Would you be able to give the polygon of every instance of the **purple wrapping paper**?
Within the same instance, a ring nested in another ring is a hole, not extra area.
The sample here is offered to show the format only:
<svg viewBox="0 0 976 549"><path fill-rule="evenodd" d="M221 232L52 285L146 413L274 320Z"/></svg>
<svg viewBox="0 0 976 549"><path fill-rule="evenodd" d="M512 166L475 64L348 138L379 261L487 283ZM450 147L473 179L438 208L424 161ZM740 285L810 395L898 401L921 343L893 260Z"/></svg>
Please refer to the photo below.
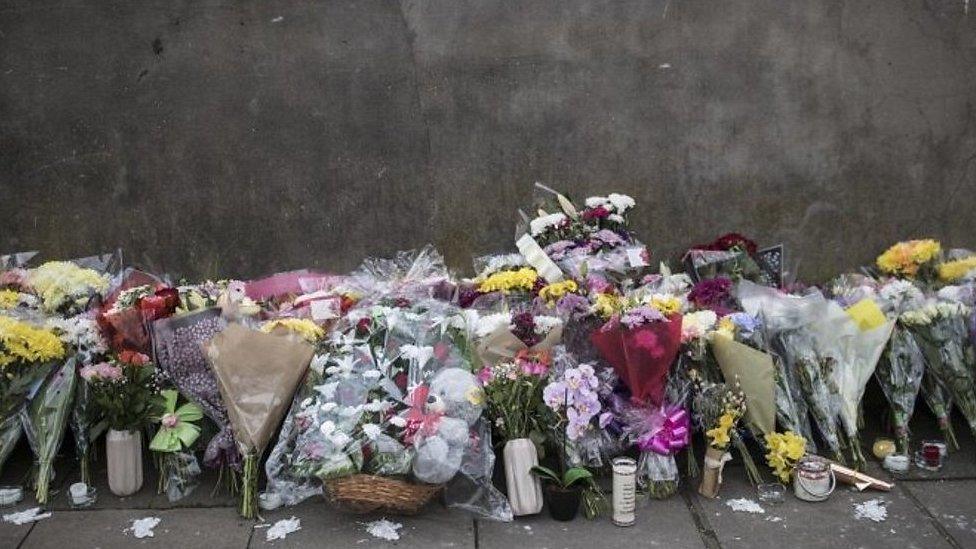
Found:
<svg viewBox="0 0 976 549"><path fill-rule="evenodd" d="M222 400L217 379L207 359L203 345L224 329L226 325L219 308L211 308L180 316L157 320L153 325L153 337L156 362L161 372L168 377L183 395L199 405L207 416L219 426L220 432L209 441L204 456L204 464L211 469L229 466L239 470L241 461L225 405Z"/></svg>

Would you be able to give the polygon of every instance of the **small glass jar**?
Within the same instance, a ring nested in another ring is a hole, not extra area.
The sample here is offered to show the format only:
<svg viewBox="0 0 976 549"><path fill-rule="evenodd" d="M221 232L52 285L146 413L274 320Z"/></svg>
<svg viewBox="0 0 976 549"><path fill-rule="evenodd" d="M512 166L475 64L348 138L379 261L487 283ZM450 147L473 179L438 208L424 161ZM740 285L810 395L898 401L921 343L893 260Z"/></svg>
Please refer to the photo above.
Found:
<svg viewBox="0 0 976 549"><path fill-rule="evenodd" d="M783 484L777 483L767 483L757 485L757 496L760 502L770 504L782 504L785 500L785 494L786 488Z"/></svg>
<svg viewBox="0 0 976 549"><path fill-rule="evenodd" d="M926 471L937 472L943 467L947 449L944 442L936 440L927 440L922 442L921 448L916 452L915 457L916 466Z"/></svg>

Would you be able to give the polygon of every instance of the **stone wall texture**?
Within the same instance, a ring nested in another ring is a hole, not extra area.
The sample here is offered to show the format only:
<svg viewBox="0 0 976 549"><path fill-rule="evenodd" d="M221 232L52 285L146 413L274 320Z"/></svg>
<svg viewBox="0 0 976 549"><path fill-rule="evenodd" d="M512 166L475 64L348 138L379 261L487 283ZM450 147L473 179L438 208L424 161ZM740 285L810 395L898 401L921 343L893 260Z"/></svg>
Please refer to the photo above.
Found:
<svg viewBox="0 0 976 549"><path fill-rule="evenodd" d="M785 242L803 277L814 280L868 262L892 240L918 236L940 237L947 246L976 246L976 1L967 11L966 0L524 0L0 0L0 252L39 248L52 258L83 255L122 246L130 260L178 275L243 277L302 266L348 271L364 257L434 243L454 267L468 269L473 255L512 248L517 208L529 203L536 180L578 196L616 191L638 200L634 229L658 259L672 258L688 245L734 229L765 243Z"/></svg>

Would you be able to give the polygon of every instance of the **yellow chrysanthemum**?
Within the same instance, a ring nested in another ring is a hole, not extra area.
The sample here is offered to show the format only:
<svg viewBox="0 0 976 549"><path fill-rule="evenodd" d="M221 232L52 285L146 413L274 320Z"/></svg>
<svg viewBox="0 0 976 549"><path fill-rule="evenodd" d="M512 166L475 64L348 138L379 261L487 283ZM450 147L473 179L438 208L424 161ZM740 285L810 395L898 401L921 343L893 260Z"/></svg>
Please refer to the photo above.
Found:
<svg viewBox="0 0 976 549"><path fill-rule="evenodd" d="M962 278L972 271L976 270L976 255L965 258L943 263L939 265L938 272L940 280L947 282L952 282Z"/></svg>
<svg viewBox="0 0 976 549"><path fill-rule="evenodd" d="M680 312L681 308L681 301L675 297L663 295L653 295L650 300L649 305L657 310L663 315L668 316Z"/></svg>
<svg viewBox="0 0 976 549"><path fill-rule="evenodd" d="M44 362L64 357L65 350L61 341L52 331L36 328L24 322L0 315L0 369L16 362L33 363Z"/></svg>
<svg viewBox="0 0 976 549"><path fill-rule="evenodd" d="M538 279L538 274L533 268L524 267L517 270L500 271L489 276L479 284L478 289L480 293L488 293L496 291L500 291L504 293L508 293L512 291L531 291L534 287Z"/></svg>
<svg viewBox="0 0 976 549"><path fill-rule="evenodd" d="M715 335L730 338L734 338L736 330L736 325L727 315L719 320L713 333Z"/></svg>
<svg viewBox="0 0 976 549"><path fill-rule="evenodd" d="M605 293L596 294L592 308L595 313L604 318L608 318L614 314L621 311L624 304L622 299L614 294Z"/></svg>
<svg viewBox="0 0 976 549"><path fill-rule="evenodd" d="M574 293L578 291L578 284L572 279L550 284L542 288L539 293L540 297L551 303L569 293Z"/></svg>
<svg viewBox="0 0 976 549"><path fill-rule="evenodd" d="M769 433L765 435L765 439L768 452L765 456L769 465L780 480L785 483L789 482L796 464L805 454L806 448L806 441L803 437L791 431L783 433Z"/></svg>
<svg viewBox="0 0 976 549"><path fill-rule="evenodd" d="M307 319L289 318L272 320L262 325L261 330L266 333L270 333L279 327L287 330L300 336L308 342L313 343L324 337L325 333L323 329L312 321Z"/></svg>
<svg viewBox="0 0 976 549"><path fill-rule="evenodd" d="M930 239L899 242L889 248L877 258L876 262L879 269L888 274L904 276L908 278L914 278L917 274L920 267L936 259L941 253L941 247L940 242Z"/></svg>
<svg viewBox="0 0 976 549"><path fill-rule="evenodd" d="M28 281L42 300L44 309L49 312L54 312L70 301L87 298L91 292L103 293L108 289L109 283L108 277L93 270L80 267L72 262L60 261L50 261L28 272Z"/></svg>
<svg viewBox="0 0 976 549"><path fill-rule="evenodd" d="M19 293L12 290L0 290L0 310L15 308L19 303Z"/></svg>

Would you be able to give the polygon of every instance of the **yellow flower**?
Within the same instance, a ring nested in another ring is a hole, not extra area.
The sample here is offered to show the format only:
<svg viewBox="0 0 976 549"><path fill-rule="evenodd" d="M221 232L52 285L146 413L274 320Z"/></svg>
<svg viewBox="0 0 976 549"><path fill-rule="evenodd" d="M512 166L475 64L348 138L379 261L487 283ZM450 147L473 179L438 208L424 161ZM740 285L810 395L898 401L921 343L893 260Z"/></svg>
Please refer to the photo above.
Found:
<svg viewBox="0 0 976 549"><path fill-rule="evenodd" d="M663 315L668 316L680 312L681 308L681 301L675 297L657 294L651 297L649 305L657 310Z"/></svg>
<svg viewBox="0 0 976 549"><path fill-rule="evenodd" d="M0 290L0 310L15 308L19 303L19 293L12 290Z"/></svg>
<svg viewBox="0 0 976 549"><path fill-rule="evenodd" d="M517 270L501 271L493 274L489 276L479 284L478 291L482 293L488 293L496 291L500 291L503 293L508 293L512 291L531 291L534 287L538 279L538 274L533 268L524 267Z"/></svg>
<svg viewBox="0 0 976 549"><path fill-rule="evenodd" d="M51 331L37 328L23 322L4 316L0 316L0 369L17 362L28 363L44 362L64 357L65 352L64 347L60 339Z"/></svg>
<svg viewBox="0 0 976 549"><path fill-rule="evenodd" d="M940 242L930 239L912 240L897 243L889 248L877 258L876 262L879 269L888 274L904 276L908 278L914 278L917 274L920 267L936 259L941 253L941 247Z"/></svg>
<svg viewBox="0 0 976 549"><path fill-rule="evenodd" d="M465 396L469 403L475 406L481 406L485 401L485 394L484 390L480 387L472 386L466 392Z"/></svg>
<svg viewBox="0 0 976 549"><path fill-rule="evenodd" d="M310 343L314 343L323 337L325 334L324 330L312 321L307 319L289 318L271 320L263 325L260 330L266 333L270 333L279 327L298 335Z"/></svg>
<svg viewBox="0 0 976 549"><path fill-rule="evenodd" d="M965 258L943 263L938 268L939 279L946 282L953 282L965 276L976 269L976 255Z"/></svg>
<svg viewBox="0 0 976 549"><path fill-rule="evenodd" d="M578 291L578 284L572 279L550 284L542 288L539 292L540 297L551 303L569 293L574 293Z"/></svg>
<svg viewBox="0 0 976 549"><path fill-rule="evenodd" d="M706 431L706 434L710 440L710 445L718 449L723 449L728 446L730 439L730 432L737 419L736 415L732 412L725 412L719 419L717 426Z"/></svg>
<svg viewBox="0 0 976 549"><path fill-rule="evenodd" d="M717 326L713 334L733 339L736 331L736 324L727 316L722 318L718 321Z"/></svg>
<svg viewBox="0 0 976 549"><path fill-rule="evenodd" d="M791 431L783 433L769 433L765 435L765 439L768 452L765 456L769 465L780 480L785 483L789 482L797 462L805 455L806 447L806 442L803 437Z"/></svg>
<svg viewBox="0 0 976 549"><path fill-rule="evenodd" d="M34 289L42 300L44 308L48 313L56 311L66 304L76 300L87 300L91 293L103 293L108 289L109 283L108 277L93 270L80 267L72 262L60 261L50 261L28 272L28 282Z"/></svg>
<svg viewBox="0 0 976 549"><path fill-rule="evenodd" d="M596 294L593 306L593 311L600 316L604 318L608 318L622 309L624 304L620 297L613 294L605 293Z"/></svg>

